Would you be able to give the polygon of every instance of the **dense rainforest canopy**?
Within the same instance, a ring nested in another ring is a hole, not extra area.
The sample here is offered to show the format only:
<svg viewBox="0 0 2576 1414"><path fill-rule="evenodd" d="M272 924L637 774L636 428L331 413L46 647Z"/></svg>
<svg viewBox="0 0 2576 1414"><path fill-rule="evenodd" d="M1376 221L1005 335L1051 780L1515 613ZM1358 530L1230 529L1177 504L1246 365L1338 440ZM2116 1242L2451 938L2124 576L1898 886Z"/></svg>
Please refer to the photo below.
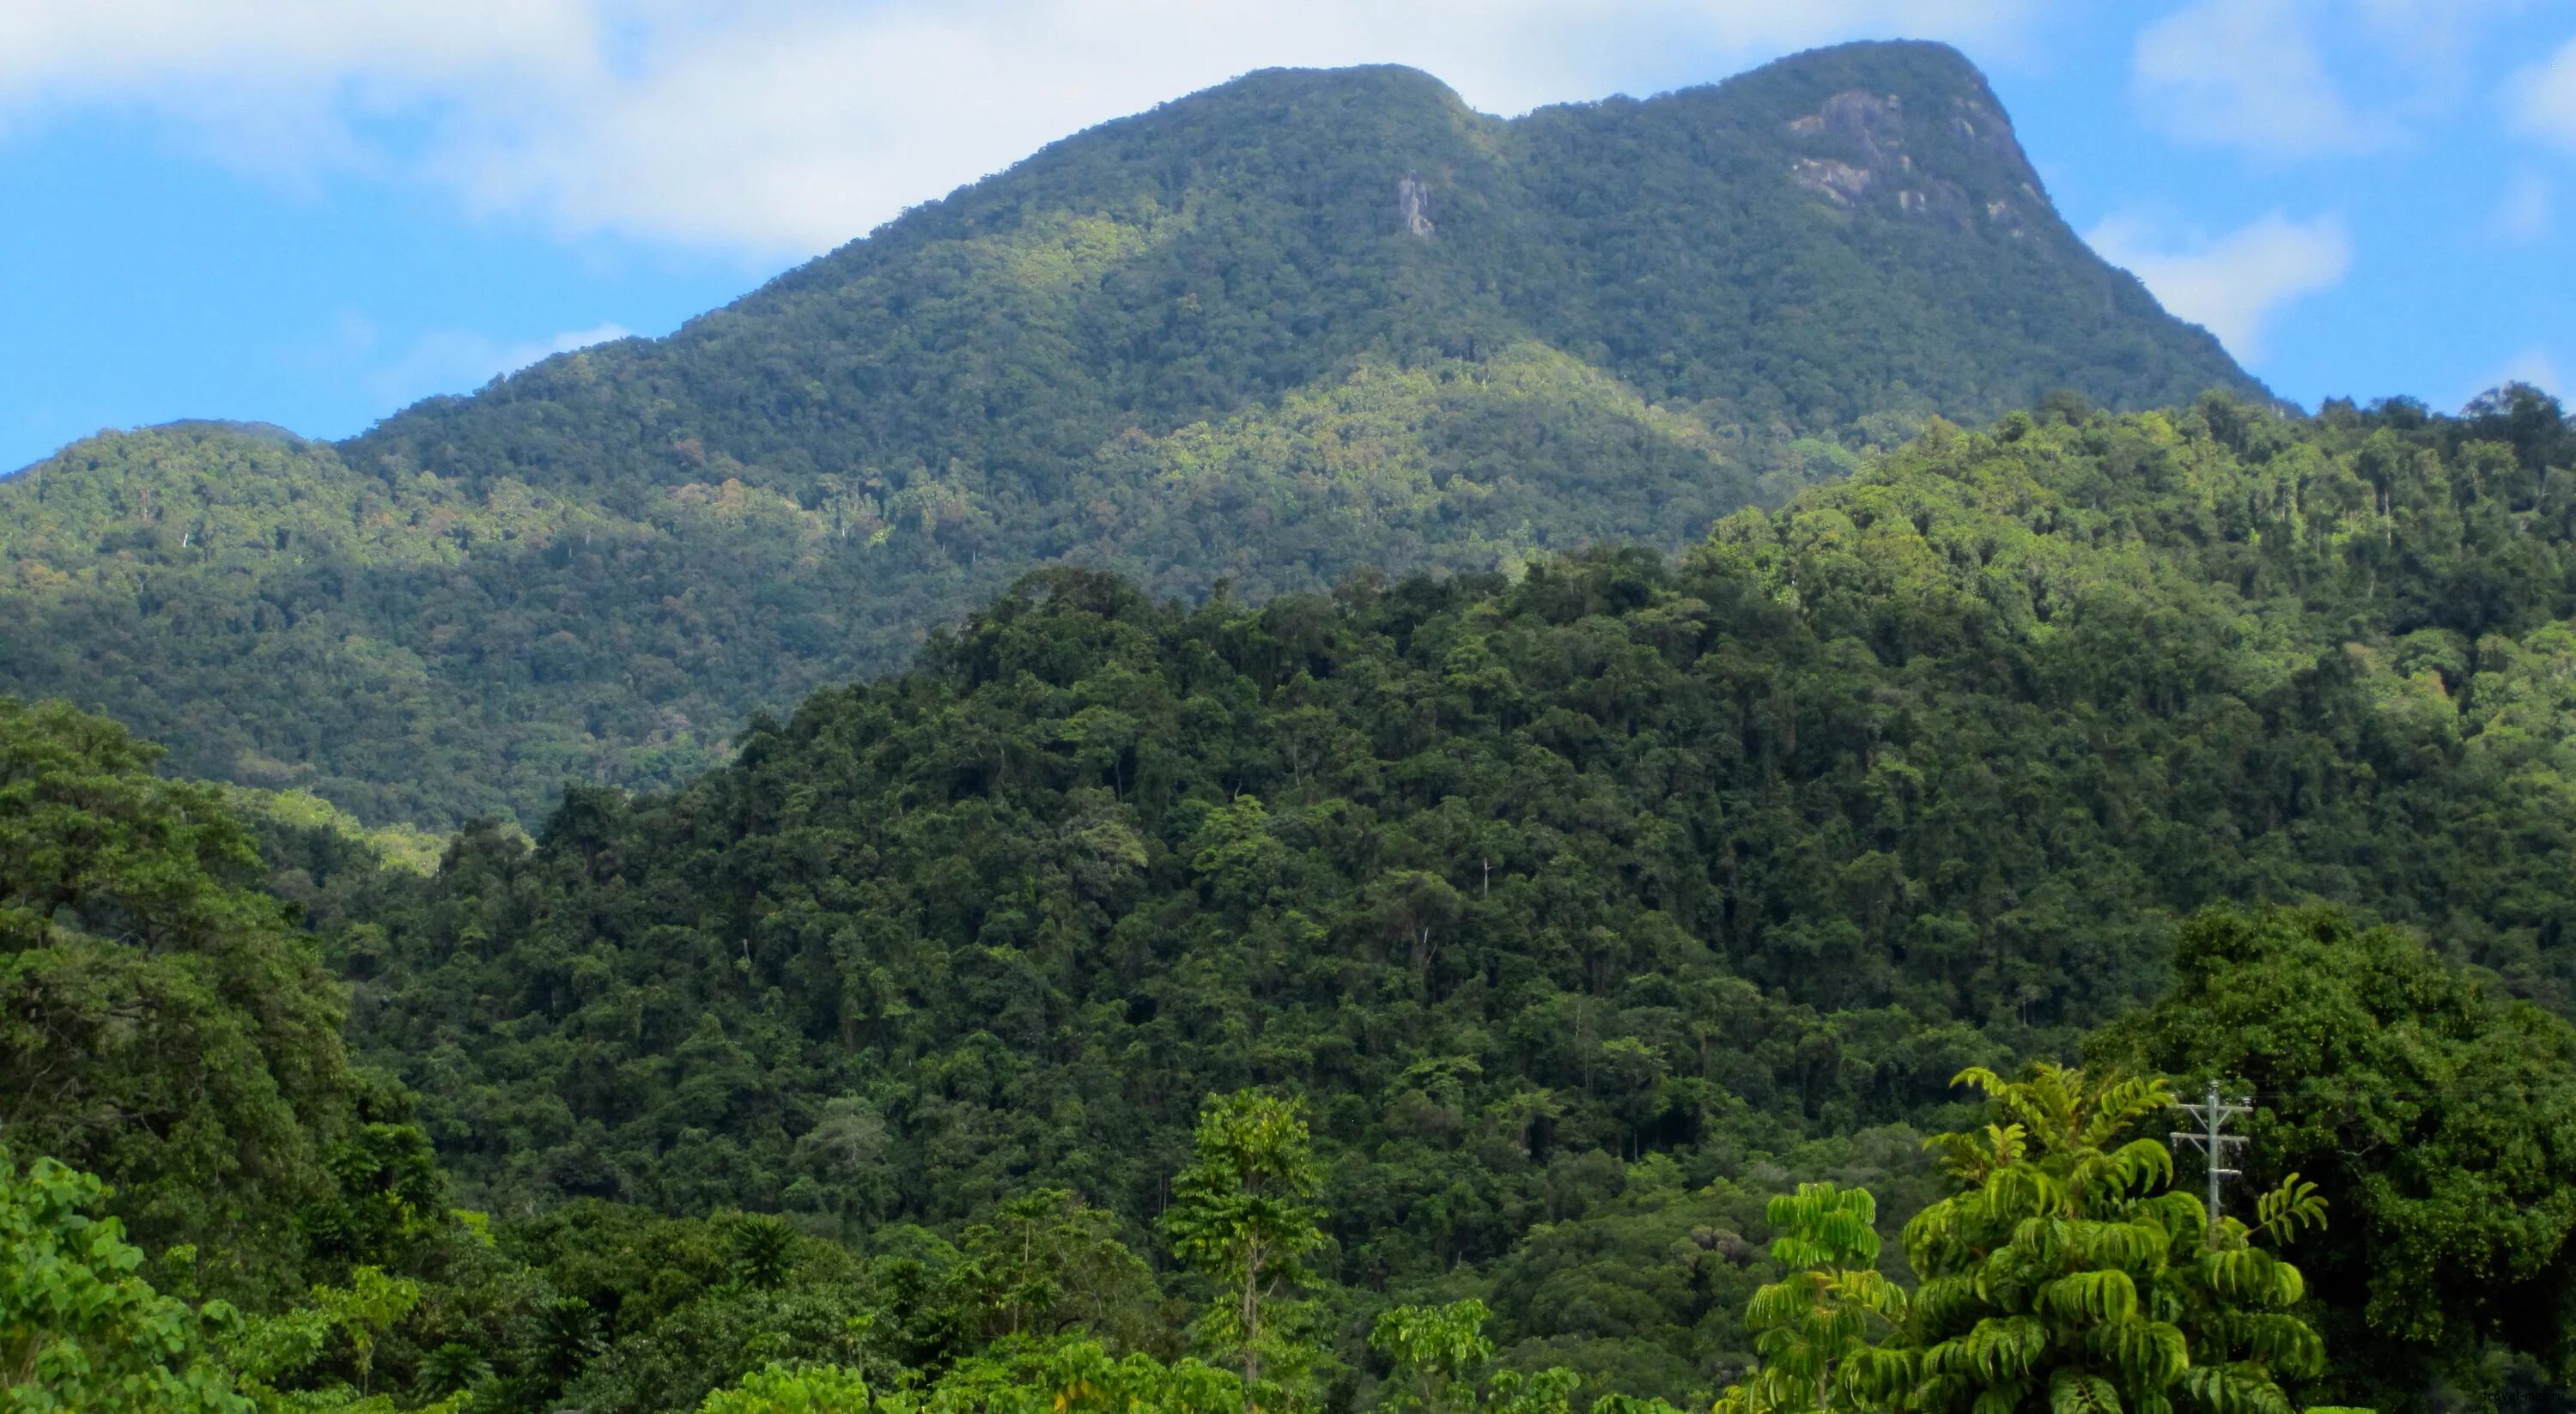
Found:
<svg viewBox="0 0 2576 1414"><path fill-rule="evenodd" d="M576 790L529 848L488 827L461 835L437 880L368 900L348 947L360 1036L418 1085L462 1172L505 1206L586 1192L687 1209L746 1198L871 1221L886 1211L960 1215L1026 1169L1145 1207L1204 1087L1289 1081L1368 1096L1413 1075L1428 1139L1465 1147L1474 1114L1531 1086L1603 1101L1513 1123L1511 1141L1622 1154L1697 1144L1748 1112L1841 1132L1914 1116L1963 1064L2064 1042L2165 984L2174 918L2219 900L2323 899L2426 929L2451 956L2558 1010L2576 996L2564 872L2576 811L2565 782L2575 578L2563 426L2530 396L2468 422L2400 407L2294 423L2215 398L2183 414L2014 416L1988 435L1948 429L1778 513L1744 512L1682 560L1611 551L1502 576L1351 583L1335 596L1159 605L1112 577L1058 570L1024 581L896 678L818 693L789 720L755 724L735 763L669 795ZM1387 1192L1365 1226L1390 1270L1493 1253L1517 1227L1515 1196L1484 1162L1467 1188ZM798 1145L830 1104L888 1130L880 1193ZM2523 414L2541 417L2527 453L2509 439Z"/></svg>
<svg viewBox="0 0 2576 1414"><path fill-rule="evenodd" d="M1607 539L1677 550L1740 505L1771 504L1939 414L1979 423L2061 386L2122 409L2184 402L2210 387L2259 392L2207 334L2165 316L2133 278L2100 262L2057 217L1982 77L1945 47L1878 43L1804 54L1716 86L1491 119L1413 70L1267 71L1075 136L787 275L663 340L629 340L552 359L467 398L433 399L336 448L259 428L197 423L88 439L0 487L0 688L100 708L162 742L190 775L315 792L376 825L544 816L565 781L669 788L720 758L753 711L785 712L817 686L904 666L931 626L956 620L1038 564L1114 568L1156 595L1322 590L1357 570L1487 572Z"/></svg>
<svg viewBox="0 0 2576 1414"><path fill-rule="evenodd" d="M2576 444L2554 402L2513 387L2451 419L2402 402L2293 419L2216 394L2175 412L2112 414L2063 396L1974 433L1947 424L1776 511L1743 510L1682 556L1606 548L1504 574L1353 578L1331 593L1160 602L1116 575L1063 567L1026 577L891 678L826 690L742 735L733 761L667 793L574 788L534 838L476 821L424 873L413 838L371 833L317 801L172 782L119 727L56 705L0 709L0 1095L61 1097L1 1114L0 1313L0 1376L92 1391L95 1408L743 1411L1290 1408L1652 1411L2032 1408L2553 1408L2565 1377L2576 1180L2576 972L2566 941L2576 700ZM2218 1216L2163 1139L2170 1088L2243 1086L2253 1147Z"/></svg>

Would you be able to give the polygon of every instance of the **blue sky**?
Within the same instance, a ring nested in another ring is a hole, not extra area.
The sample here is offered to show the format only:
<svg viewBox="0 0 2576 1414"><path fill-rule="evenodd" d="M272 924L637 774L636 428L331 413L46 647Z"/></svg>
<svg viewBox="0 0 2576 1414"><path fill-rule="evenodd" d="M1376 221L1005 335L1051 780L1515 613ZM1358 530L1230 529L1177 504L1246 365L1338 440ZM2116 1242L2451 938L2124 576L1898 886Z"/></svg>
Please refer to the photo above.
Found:
<svg viewBox="0 0 2576 1414"><path fill-rule="evenodd" d="M204 415L273 421L313 436L345 436L419 396L464 390L551 351L624 332L652 334L1065 133L1264 65L1401 61L1435 72L1489 112L1711 81L1813 43L1897 35L1949 39L1985 67L2068 221L2291 399L2408 394L2447 407L2508 376L2557 386L2576 364L2576 5L2560 0L1806 0L1321 0L1264 4L1131 0L369 0L85 0L81 5L0 5L0 468L20 465L96 429Z"/></svg>

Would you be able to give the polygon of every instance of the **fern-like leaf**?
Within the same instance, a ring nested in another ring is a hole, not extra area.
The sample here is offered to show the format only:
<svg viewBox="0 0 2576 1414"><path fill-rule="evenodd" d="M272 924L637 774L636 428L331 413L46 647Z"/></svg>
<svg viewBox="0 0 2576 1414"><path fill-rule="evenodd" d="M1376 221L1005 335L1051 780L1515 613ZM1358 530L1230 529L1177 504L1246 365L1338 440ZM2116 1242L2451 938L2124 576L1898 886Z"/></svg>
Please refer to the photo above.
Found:
<svg viewBox="0 0 2576 1414"><path fill-rule="evenodd" d="M2123 1407L2116 1391L2110 1383L2096 1375L2072 1368L2061 1368L2051 1375L2049 1397L2051 1414L2122 1414Z"/></svg>
<svg viewBox="0 0 2576 1414"><path fill-rule="evenodd" d="M2294 1171L2273 1190L2261 1196L2257 1203L2257 1222L2250 1231L2249 1237L2266 1239L2277 1244L2294 1239L2304 1227L2323 1229L2326 1225L2326 1202L2317 1192L2317 1184L2305 1181Z"/></svg>

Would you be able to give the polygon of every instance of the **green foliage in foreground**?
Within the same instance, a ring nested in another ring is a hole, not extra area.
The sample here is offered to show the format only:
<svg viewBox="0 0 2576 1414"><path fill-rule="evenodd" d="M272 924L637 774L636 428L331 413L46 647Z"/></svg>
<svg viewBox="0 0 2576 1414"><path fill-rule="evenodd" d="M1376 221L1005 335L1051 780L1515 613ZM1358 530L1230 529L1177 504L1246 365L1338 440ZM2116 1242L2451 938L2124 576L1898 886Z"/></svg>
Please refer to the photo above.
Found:
<svg viewBox="0 0 2576 1414"><path fill-rule="evenodd" d="M2165 1119L2174 1102L2164 1083L2096 1077L2043 1064L2023 1083L1973 1071L1960 1078L1991 1096L1996 1121L1979 1134L1951 1134L1934 1141L1960 1191L1917 1214L1905 1227L1906 1254L1918 1278L1910 1335L1918 1347L1864 1367L1858 1381L1925 1411L1962 1411L2044 1400L2054 1409L2163 1411L2192 1407L2220 1414L2285 1408L2281 1384L2317 1377L2324 1367L2323 1343L2295 1313L2305 1291L2299 1271L2256 1241L2280 1242L2323 1220L2323 1204L2294 1176L2264 1201L2258 1226L2210 1214L2189 1190L2172 1187L2173 1157L2161 1139L2128 1136Z"/></svg>
<svg viewBox="0 0 2576 1414"><path fill-rule="evenodd" d="M2152 1008L2116 1023L2090 1045L2108 1063L2156 1068L2198 1082L2214 1076L2251 1094L2249 1181L2267 1188L2300 1173L2335 1195L2336 1223L2300 1234L2287 1247L2306 1273L2336 1359L2330 1385L2357 1404L2441 1382L2471 1398L2516 1400L2554 1376L2570 1352L2566 1317L2576 1286L2576 1036L2566 1024L2455 971L2394 928L2364 929L2330 909L2205 914L2182 929L2173 988Z"/></svg>
<svg viewBox="0 0 2576 1414"><path fill-rule="evenodd" d="M1773 1201L1777 1257L1792 1276L1758 1292L1748 1317L1760 1331L1766 1367L1718 1401L1719 1414L1800 1414L1837 1408L1943 1412L2046 1409L2058 1414L2287 1411L2283 1384L2311 1380L2325 1370L2324 1344L2295 1312L2305 1292L2299 1271L2267 1248L2324 1223L2324 1202L2294 1176L2261 1200L2257 1224L2212 1216L2190 1192L2172 1187L2173 1157L2162 1140L2133 1136L2172 1108L2164 1082L2098 1077L2042 1063L2022 1082L1974 1069L1959 1078L1990 1097L1993 1123L1932 1140L1956 1189L1905 1224L1907 1258L1919 1283L1909 1294L1866 1265L1877 1253L1868 1197L1813 1184Z"/></svg>
<svg viewBox="0 0 2576 1414"><path fill-rule="evenodd" d="M1818 1410L1871 1397L1878 1387L1871 1377L1880 1373L1881 1342L1905 1328L1911 1306L1907 1292L1875 1268L1881 1249L1872 1194L1823 1182L1801 1184L1795 1193L1772 1198L1765 1213L1776 1232L1771 1257L1784 1278L1758 1289L1747 1308L1747 1324L1755 1333L1761 1366L1749 1381L1729 1388L1717 1405L1722 1414L1768 1414L1772 1411Z"/></svg>
<svg viewBox="0 0 2576 1414"><path fill-rule="evenodd" d="M22 1168L8 1148L0 1146L0 1408L15 1414L248 1414L248 1402L231 1393L223 1369L205 1355L206 1324L220 1326L232 1313L219 1303L201 1313L155 1290L138 1273L144 1253L124 1241L119 1221L94 1215L107 1192L105 1183L43 1156Z"/></svg>
<svg viewBox="0 0 2576 1414"><path fill-rule="evenodd" d="M1167 1365L1141 1353L1115 1359L1095 1341L1068 1339L1002 1346L962 1362L934 1380L901 1379L873 1390L861 1372L843 1367L772 1365L707 1398L698 1414L1138 1414L1244 1414L1248 1407L1240 1383L1225 1371L1189 1358Z"/></svg>
<svg viewBox="0 0 2576 1414"><path fill-rule="evenodd" d="M124 1224L151 1247L192 1244L206 1254L199 1278L209 1290L243 1298L293 1290L307 1239L303 1217L348 1198L333 1170L339 1146L364 1142L371 1098L349 1065L341 1033L345 1001L308 934L290 924L289 910L257 888L263 864L221 789L152 775L156 751L112 724L53 704L30 706L0 698L0 1137L23 1153L44 1153L101 1175L120 1189Z"/></svg>
<svg viewBox="0 0 2576 1414"><path fill-rule="evenodd" d="M1922 1285L1910 1297L1868 1266L1878 1252L1870 1194L1814 1182L1771 1201L1780 1280L1755 1292L1747 1319L1760 1332L1763 1366L1715 1403L1720 1414L1817 1414L1834 1408L1912 1414L1964 1409L2219 1414L2288 1410L2280 1380L2314 1378L2325 1366L2321 1342L2298 1317L2300 1273L2258 1244L2323 1225L2324 1202L2294 1178L2260 1201L2257 1224L2208 1217L2188 1192L2168 1188L2173 1160L2160 1141L2123 1136L2170 1106L2163 1082L2091 1082L2080 1072L2042 1065L2023 1083L1972 1070L1960 1078L1991 1095L1994 1124L1933 1140L1957 1189L1906 1225L1906 1246ZM362 1266L281 1314L244 1321L219 1302L199 1313L131 1276L142 1256L80 1211L105 1196L97 1181L44 1159L23 1175L0 1156L0 1346L12 1409L198 1410L227 1414L352 1414L544 1407L545 1386L500 1378L476 1346L451 1340L415 1364L412 1401L376 1389L378 1347L427 1307L473 1296ZM698 1414L1134 1414L1287 1414L1326 1406L1312 1344L1274 1326L1266 1337L1200 1325L1198 1342L1245 1359L1243 1376L1200 1360L1116 1352L1082 1329L975 1340L921 1365L894 1359L879 1324L920 1314L898 1288L843 1322L842 1359L816 1359L835 1343L773 1324L730 1356L771 1355L732 1381L697 1370ZM1374 1407L1390 1414L1573 1414L1574 1370L1493 1370L1487 1306L1475 1299L1382 1311L1368 1342L1390 1367ZM1211 1100L1198 1164L1228 1167L1232 1203L1196 1184L1176 1208L1235 1212L1266 1183L1228 1155L1294 1143L1278 1100L1248 1092ZM712 1297L740 1308L791 1277L793 1237L754 1220L734 1229L732 1279ZM575 1368L600 1352L578 1297L544 1303L538 1350L573 1331ZM1614 1392L1589 1402L1593 1414L1679 1414L1665 1401ZM619 1399L616 1386L584 1382L593 1408L677 1408L670 1386L643 1404ZM329 1347L351 1378L314 1383L309 1374ZM1183 1249L1202 1246L1203 1222L1179 1225Z"/></svg>

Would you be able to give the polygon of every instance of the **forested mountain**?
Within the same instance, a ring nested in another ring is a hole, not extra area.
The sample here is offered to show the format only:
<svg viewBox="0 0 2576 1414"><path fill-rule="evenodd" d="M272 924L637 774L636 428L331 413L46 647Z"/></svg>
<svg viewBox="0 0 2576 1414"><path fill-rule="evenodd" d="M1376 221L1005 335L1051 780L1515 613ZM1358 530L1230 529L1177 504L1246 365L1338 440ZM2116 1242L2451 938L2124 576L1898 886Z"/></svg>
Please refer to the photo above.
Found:
<svg viewBox="0 0 2576 1414"><path fill-rule="evenodd" d="M1718 87L1491 120L1406 69L1260 74L1062 142L661 339L575 353L334 445L222 422L98 437L0 485L0 1400L32 1414L1195 1414L2555 1414L2576 1381L2576 430L2549 395L2509 385L2446 417L2406 400L2285 410L2064 230L1973 69L1936 45L1810 53ZM2176 1141L2175 1105L2213 1085L2241 1105L2232 1180Z"/></svg>
<svg viewBox="0 0 2576 1414"><path fill-rule="evenodd" d="M1746 1215L1704 1197L1799 1175L1867 1176L1909 1210L1925 1182L1912 1135L1952 1117L1950 1078L1964 1066L2059 1054L2167 985L2177 919L2212 903L2321 901L2407 925L2488 983L2460 985L2403 939L2360 957L2337 924L2293 924L2314 968L2227 981L2256 944L2224 929L2190 964L2240 1019L2212 1034L2187 1009L2111 1047L2173 1071L2259 1065L2284 1135L2257 1164L2266 1181L2392 1145L2448 1159L2342 1189L2335 1248L2318 1248L2360 1372L2476 1362L2478 1323L2558 1288L2561 1173L2576 1173L2563 1027L2487 1042L2503 993L2569 1009L2576 718L2576 442L2549 401L2521 388L2450 420L2402 403L2296 420L2216 396L2180 412L2119 416L2060 403L1976 434L1949 427L1777 512L1742 511L1681 558L1608 550L1506 576L1355 580L1332 594L1160 605L1121 579L1067 568L1024 580L896 678L828 690L747 734L736 761L668 795L577 790L528 845L489 828L460 836L435 880L340 884L315 895L363 1051L419 1091L421 1121L474 1199L514 1217L598 1198L693 1214L741 1204L856 1240L903 1222L958 1225L1035 1183L1075 1190L1141 1230L1165 1206L1205 1092L1259 1084L1311 1096L1336 1280L1358 1290L1480 1295L1510 1348L1622 1388L1684 1395L1742 1348L1727 1275L1652 1249L1690 1225L1739 1232ZM2525 1297L2461 1305L2451 1338L2417 1306L2368 1304L2395 1264L2461 1261ZM2451 1067L2483 1067L2503 1118L2446 1119ZM2348 1070L2318 1052L2331 1034L2357 1050Z"/></svg>
<svg viewBox="0 0 2576 1414"><path fill-rule="evenodd" d="M433 399L338 447L226 424L191 424L86 440L0 486L0 688L98 705L169 746L188 774L313 791L377 823L541 814L565 781L669 787L715 760L753 710L784 710L817 685L901 667L921 641L1037 564L1074 563L1118 570L1152 595L1200 596L1227 579L1241 600L1330 585L1352 571L1498 570L1603 539L1679 548L1737 506L1776 501L1938 413L1979 422L2061 386L2118 409L2184 402L2208 387L2259 392L2207 334L2166 317L2134 279L2099 262L2057 218L1983 79L1945 47L1870 43L1802 55L1715 86L1490 119L1409 69L1264 72L1075 136L656 340L629 340L554 358L466 398Z"/></svg>

